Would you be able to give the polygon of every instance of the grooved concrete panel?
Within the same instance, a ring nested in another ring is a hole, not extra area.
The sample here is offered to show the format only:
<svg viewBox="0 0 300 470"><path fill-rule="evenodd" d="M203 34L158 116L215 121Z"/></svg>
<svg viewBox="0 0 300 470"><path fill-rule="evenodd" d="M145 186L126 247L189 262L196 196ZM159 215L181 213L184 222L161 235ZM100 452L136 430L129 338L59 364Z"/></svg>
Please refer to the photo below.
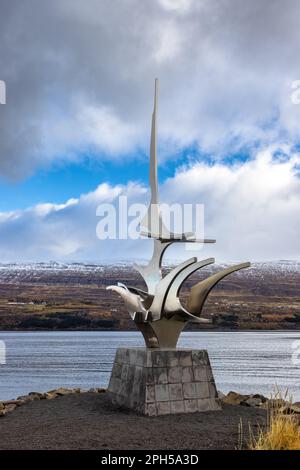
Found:
<svg viewBox="0 0 300 470"><path fill-rule="evenodd" d="M166 349L158 349L154 350L143 348L119 348L116 354L108 389L108 393L113 403L123 407L135 410L143 414L151 416L202 411L217 410L221 409L219 402L209 358L206 350Z"/></svg>

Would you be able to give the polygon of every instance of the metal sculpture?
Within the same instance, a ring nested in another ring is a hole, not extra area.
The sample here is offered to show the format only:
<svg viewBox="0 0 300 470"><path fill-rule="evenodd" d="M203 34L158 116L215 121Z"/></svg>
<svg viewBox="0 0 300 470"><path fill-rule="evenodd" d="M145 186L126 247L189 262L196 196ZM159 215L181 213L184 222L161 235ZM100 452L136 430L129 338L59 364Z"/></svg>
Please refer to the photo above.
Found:
<svg viewBox="0 0 300 470"><path fill-rule="evenodd" d="M162 259L166 249L173 243L216 243L211 239L198 240L194 233L177 234L169 231L163 222L160 210L158 192L156 143L157 125L157 108L158 82L156 78L155 87L154 108L152 118L150 153L150 172L149 176L151 191L151 201L146 215L141 222L142 235L153 239L154 243L152 258L146 266L134 264L134 268L141 274L147 286L147 291L119 283L115 286L108 286L107 289L115 291L121 296L130 315L143 335L147 348L175 348L180 334L187 322L208 323L212 321L200 317L206 299L211 290L218 282L231 273L250 266L248 262L233 266L216 273L194 285L189 294L186 309L182 305L179 298L180 290L184 282L191 274L200 269L215 262L214 257L199 261L194 257L180 264L163 277L161 270Z"/></svg>

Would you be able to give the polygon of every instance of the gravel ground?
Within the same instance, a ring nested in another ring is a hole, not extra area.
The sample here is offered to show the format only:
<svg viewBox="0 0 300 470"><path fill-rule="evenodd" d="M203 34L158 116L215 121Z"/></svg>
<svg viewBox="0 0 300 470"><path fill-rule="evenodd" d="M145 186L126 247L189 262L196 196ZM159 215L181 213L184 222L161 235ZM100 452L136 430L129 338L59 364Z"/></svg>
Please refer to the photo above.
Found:
<svg viewBox="0 0 300 470"><path fill-rule="evenodd" d="M244 440L247 441L248 423L252 423L252 429L255 431L259 422L260 426L265 422L266 414L265 410L250 407L223 405L222 411L155 417L147 417L113 407L110 403L106 394L85 393L62 396L52 400L37 400L18 408L14 411L0 418L0 449L122 449L168 449L172 450L183 449L236 449L239 439L238 425L242 419L244 434Z"/></svg>

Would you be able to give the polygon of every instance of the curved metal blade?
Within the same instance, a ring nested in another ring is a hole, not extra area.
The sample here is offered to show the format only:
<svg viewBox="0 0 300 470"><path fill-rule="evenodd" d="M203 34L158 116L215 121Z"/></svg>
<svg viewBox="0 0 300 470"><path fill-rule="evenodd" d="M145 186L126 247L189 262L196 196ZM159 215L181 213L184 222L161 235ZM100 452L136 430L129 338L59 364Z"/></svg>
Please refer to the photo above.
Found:
<svg viewBox="0 0 300 470"><path fill-rule="evenodd" d="M106 290L112 290L118 293L123 299L128 312L133 319L134 319L136 313L138 312L142 314L143 314L144 318L146 318L147 312L141 301L140 297L139 296L135 294L130 292L126 287L121 286L117 286L111 285L113 286L108 286L107 285Z"/></svg>
<svg viewBox="0 0 300 470"><path fill-rule="evenodd" d="M235 265L215 274L193 286L190 292L187 304L187 309L189 313L200 315L205 301L209 293L214 286L221 280L228 275L236 271L249 267L251 263L247 262L241 264Z"/></svg>
<svg viewBox="0 0 300 470"><path fill-rule="evenodd" d="M184 310L182 306L178 297L179 292L185 280L193 273L199 269L215 262L215 258L207 258L209 259L202 260L188 266L183 270L178 275L174 280L168 292L164 305L164 314L168 316Z"/></svg>
<svg viewBox="0 0 300 470"><path fill-rule="evenodd" d="M160 281L156 287L153 302L149 310L151 313L153 320L157 320L161 318L164 305L169 290L175 278L188 266L197 262L197 258L193 257L177 266Z"/></svg>

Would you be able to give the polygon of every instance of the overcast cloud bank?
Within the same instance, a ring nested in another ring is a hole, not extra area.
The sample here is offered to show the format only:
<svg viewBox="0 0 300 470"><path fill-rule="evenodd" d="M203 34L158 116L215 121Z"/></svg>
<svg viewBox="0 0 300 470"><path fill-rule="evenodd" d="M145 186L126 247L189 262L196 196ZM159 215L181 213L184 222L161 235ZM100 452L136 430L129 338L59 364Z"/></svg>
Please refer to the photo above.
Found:
<svg viewBox="0 0 300 470"><path fill-rule="evenodd" d="M203 203L205 207L205 237L217 239L217 244L206 246L195 254L201 256L216 256L219 261L234 260L247 258L254 260L299 259L299 242L300 224L299 211L300 203L299 154L293 152L286 146L270 148L258 153L254 159L245 163L228 166L222 163L211 165L202 162L179 170L174 177L165 181L161 188L161 198L164 202ZM72 260L91 260L95 261L125 259L138 257L145 258L150 255L151 240L99 240L96 235L96 227L99 220L96 215L98 204L110 202L117 208L119 196L127 195L129 204L139 202L148 204L149 196L147 189L136 182L123 186L111 186L105 183L98 186L95 190L76 199L71 199L62 204L41 204L23 211L15 211L0 214L0 257L2 261L43 259ZM169 253L170 258L184 254L183 247L179 253L170 248Z"/></svg>

